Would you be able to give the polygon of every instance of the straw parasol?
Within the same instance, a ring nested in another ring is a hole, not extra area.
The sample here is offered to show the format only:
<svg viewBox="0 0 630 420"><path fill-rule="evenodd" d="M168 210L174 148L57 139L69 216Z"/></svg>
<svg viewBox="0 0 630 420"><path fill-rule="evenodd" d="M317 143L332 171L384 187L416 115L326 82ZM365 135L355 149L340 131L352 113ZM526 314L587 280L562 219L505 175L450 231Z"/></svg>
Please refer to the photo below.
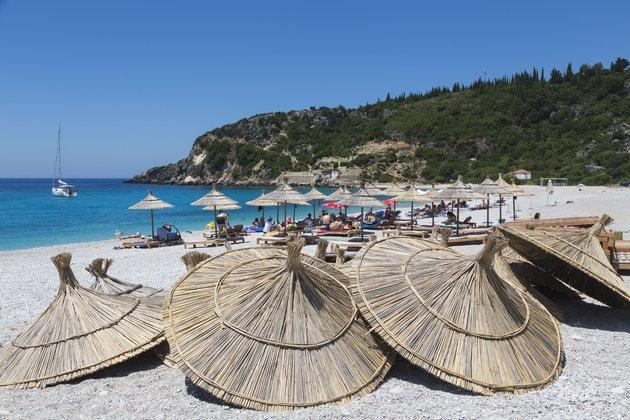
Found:
<svg viewBox="0 0 630 420"><path fill-rule="evenodd" d="M361 241L363 241L364 235L363 224L363 220L364 208L367 207L371 208L376 207L384 207L385 205L380 201L375 198L367 192L367 191L362 184L361 187L353 194L349 197L338 201L337 204L341 205L345 207L360 207L361 235Z"/></svg>
<svg viewBox="0 0 630 420"><path fill-rule="evenodd" d="M71 254L63 253L51 258L59 273L60 285L57 295L45 311L22 333L3 348L0 354L0 387L15 388L43 387L75 379L123 361L157 345L164 340L162 320L160 306L125 295L114 296L96 293L79 285L70 267Z"/></svg>
<svg viewBox="0 0 630 420"><path fill-rule="evenodd" d="M373 183L370 182L364 186L365 191L370 195L375 197L378 196L385 196L384 192L380 189L376 187Z"/></svg>
<svg viewBox="0 0 630 420"><path fill-rule="evenodd" d="M493 181L487 176L482 183L478 185L473 187L473 190L481 194L486 194L487 200L487 209L486 207L487 218L486 225L490 226L489 216L490 210L490 195L499 195L504 194L508 191L505 187L500 187L497 183Z"/></svg>
<svg viewBox="0 0 630 420"><path fill-rule="evenodd" d="M459 176L456 182L448 186L435 194L435 199L452 201L456 201L457 205L456 235L459 235L459 200L477 199L484 198L483 195L472 190L470 186L463 183L461 175Z"/></svg>
<svg viewBox="0 0 630 420"><path fill-rule="evenodd" d="M100 258L96 258L86 267L86 271L93 275L95 279L90 288L93 292L111 295L127 295L139 298L147 298L158 294L164 290L139 284L129 283L120 280L109 275L108 271L113 262L113 259Z"/></svg>
<svg viewBox="0 0 630 420"><path fill-rule="evenodd" d="M277 207L277 220L279 220L279 203L272 200L268 200L265 198L267 194L264 188L260 196L252 200L246 202L247 205L260 207L262 208L262 212L263 224L265 220L264 207Z"/></svg>
<svg viewBox="0 0 630 420"><path fill-rule="evenodd" d="M284 203L284 220L286 223L287 217L287 203L301 205L311 205L307 203L309 199L307 197L291 187L288 183L288 179L286 176L282 185L275 190L269 193L265 197L265 199L274 201L278 203Z"/></svg>
<svg viewBox="0 0 630 420"><path fill-rule="evenodd" d="M498 178L495 182L499 187L505 189L503 190L509 191L511 190L511 186L508 182L504 180L502 175L503 174L499 173ZM509 193L499 193L499 223L502 223L502 197L503 195L507 195Z"/></svg>
<svg viewBox="0 0 630 420"><path fill-rule="evenodd" d="M612 222L612 218L607 215L602 215L598 222L588 229L548 229L536 228L532 225L527 225L525 229L517 229L507 226L502 226L501 231L508 239L511 247L540 268L580 291L612 307L630 308L630 293L624 284L622 279L611 265L598 239L598 235L603 231L606 225Z"/></svg>
<svg viewBox="0 0 630 420"><path fill-rule="evenodd" d="M173 286L163 313L169 343L180 359L179 366L193 382L226 402L257 410L280 411L336 402L344 402L355 396L367 394L377 387L391 366L395 352L386 350L376 336L372 335L358 311L347 285L350 280L331 265L300 253L303 242L293 236L287 243L287 248L247 248L225 252L202 263Z"/></svg>
<svg viewBox="0 0 630 420"><path fill-rule="evenodd" d="M352 195L350 191L344 186L340 186L339 188L329 195L326 198L327 201L338 201L343 199L348 198Z"/></svg>
<svg viewBox="0 0 630 420"><path fill-rule="evenodd" d="M217 210L227 210L240 208L238 202L224 195L216 189L216 184L213 184L212 190L202 197L191 203L191 205L198 206L203 206L203 210L213 210L215 222L214 226L216 238L218 235L218 229L216 221L217 217Z"/></svg>
<svg viewBox="0 0 630 420"><path fill-rule="evenodd" d="M389 197L392 197L400 195L406 192L406 189L401 187L395 183L390 185L384 190L383 189L383 194Z"/></svg>
<svg viewBox="0 0 630 420"><path fill-rule="evenodd" d="M515 184L514 180L512 180L512 184L510 185L510 189L509 194L513 195L512 196L513 219L514 220L516 220L516 215L515 202L517 197L525 196L529 196L534 195L520 188Z"/></svg>
<svg viewBox="0 0 630 420"><path fill-rule="evenodd" d="M406 192L400 195L391 198L397 202L403 201L407 202L411 202L411 230L413 230L414 224L414 202L422 202L431 201L432 197L426 193L421 193L412 185Z"/></svg>
<svg viewBox="0 0 630 420"><path fill-rule="evenodd" d="M313 207L313 216L315 219L316 215L316 210L315 201L317 201L317 206L321 205L321 201L327 199L327 195L322 193L318 190L312 184L311 189L311 190L304 194L309 200L314 202Z"/></svg>
<svg viewBox="0 0 630 420"><path fill-rule="evenodd" d="M409 237L399 236L375 241L363 248L351 262L344 265L342 270L350 276L354 295L362 314L376 333L408 360L438 377L459 387L480 393L508 392L519 393L544 386L560 374L563 360L562 344L558 326L552 315L536 300L513 285L512 280L503 280L492 268L496 254L506 241L490 240L477 256L465 256L433 242Z"/></svg>
<svg viewBox="0 0 630 420"><path fill-rule="evenodd" d="M137 203L129 207L130 210L149 210L150 214L152 233L152 238L155 234L154 225L154 211L161 209L173 208L173 205L162 200L152 194L150 189L147 196L143 199Z"/></svg>

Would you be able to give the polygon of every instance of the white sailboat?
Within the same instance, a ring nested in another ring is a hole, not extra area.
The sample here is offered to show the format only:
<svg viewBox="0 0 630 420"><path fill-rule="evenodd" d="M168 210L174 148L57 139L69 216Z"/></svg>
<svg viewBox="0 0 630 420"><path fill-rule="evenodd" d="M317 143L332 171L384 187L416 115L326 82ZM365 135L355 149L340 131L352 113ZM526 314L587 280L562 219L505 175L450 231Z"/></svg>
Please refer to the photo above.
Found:
<svg viewBox="0 0 630 420"><path fill-rule="evenodd" d="M52 195L58 197L77 197L78 191L74 186L69 184L61 179L61 128L59 123L58 132L57 150L55 164L55 172L53 178L52 191Z"/></svg>

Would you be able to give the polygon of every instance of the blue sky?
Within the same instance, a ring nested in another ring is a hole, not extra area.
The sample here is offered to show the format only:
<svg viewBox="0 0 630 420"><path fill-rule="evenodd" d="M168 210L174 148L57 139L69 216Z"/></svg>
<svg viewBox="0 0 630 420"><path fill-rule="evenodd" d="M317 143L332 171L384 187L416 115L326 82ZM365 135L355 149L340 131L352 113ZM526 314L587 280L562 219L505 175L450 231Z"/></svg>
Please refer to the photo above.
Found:
<svg viewBox="0 0 630 420"><path fill-rule="evenodd" d="M354 106L405 91L424 91L436 85L450 85L457 81L468 83L486 73L488 78L536 67L564 69L568 61L576 65L601 61L607 65L618 56L630 57L630 1L427 2L413 1L242 1L220 2L198 1L176 2L150 1L0 1L0 177L48 177L52 174L57 122L63 125L64 174L69 177L126 177L157 164L172 162L186 156L194 139L209 129L253 114L318 106Z"/></svg>

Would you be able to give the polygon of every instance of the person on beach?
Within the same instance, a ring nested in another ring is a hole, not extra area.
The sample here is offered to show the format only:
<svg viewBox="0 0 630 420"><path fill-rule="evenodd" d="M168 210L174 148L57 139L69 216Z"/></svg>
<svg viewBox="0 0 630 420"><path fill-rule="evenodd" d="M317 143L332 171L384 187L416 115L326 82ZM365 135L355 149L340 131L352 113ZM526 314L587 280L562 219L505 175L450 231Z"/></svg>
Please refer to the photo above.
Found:
<svg viewBox="0 0 630 420"><path fill-rule="evenodd" d="M274 228L273 219L270 217L269 217L264 224L263 233L270 233L273 229Z"/></svg>

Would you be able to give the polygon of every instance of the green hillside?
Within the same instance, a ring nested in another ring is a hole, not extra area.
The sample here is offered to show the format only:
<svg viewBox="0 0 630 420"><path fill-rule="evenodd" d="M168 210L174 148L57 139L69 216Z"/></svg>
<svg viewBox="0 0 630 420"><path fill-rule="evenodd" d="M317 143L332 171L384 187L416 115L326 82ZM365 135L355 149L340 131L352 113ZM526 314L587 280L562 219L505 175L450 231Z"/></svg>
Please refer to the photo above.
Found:
<svg viewBox="0 0 630 420"><path fill-rule="evenodd" d="M470 181L480 181L485 175L525 168L533 172L535 177L568 177L572 183L606 184L630 177L630 68L628 60L620 58L606 67L600 64L582 66L574 70L570 64L563 73L554 69L547 75L537 69L490 81L479 80L468 86L455 85L449 88L435 88L424 94L403 94L354 109L338 108L312 108L308 110L263 114L217 128L199 137L195 142L190 156L175 164L152 169L133 179L138 182L181 182L187 175L202 183L220 179L235 183L246 177L252 182L265 182L288 170L296 171L330 167L360 167L366 177L381 181L413 178L441 182L450 180L460 174ZM403 142L407 147L392 149L376 147L389 142ZM203 162L194 162L193 157L203 153Z"/></svg>

